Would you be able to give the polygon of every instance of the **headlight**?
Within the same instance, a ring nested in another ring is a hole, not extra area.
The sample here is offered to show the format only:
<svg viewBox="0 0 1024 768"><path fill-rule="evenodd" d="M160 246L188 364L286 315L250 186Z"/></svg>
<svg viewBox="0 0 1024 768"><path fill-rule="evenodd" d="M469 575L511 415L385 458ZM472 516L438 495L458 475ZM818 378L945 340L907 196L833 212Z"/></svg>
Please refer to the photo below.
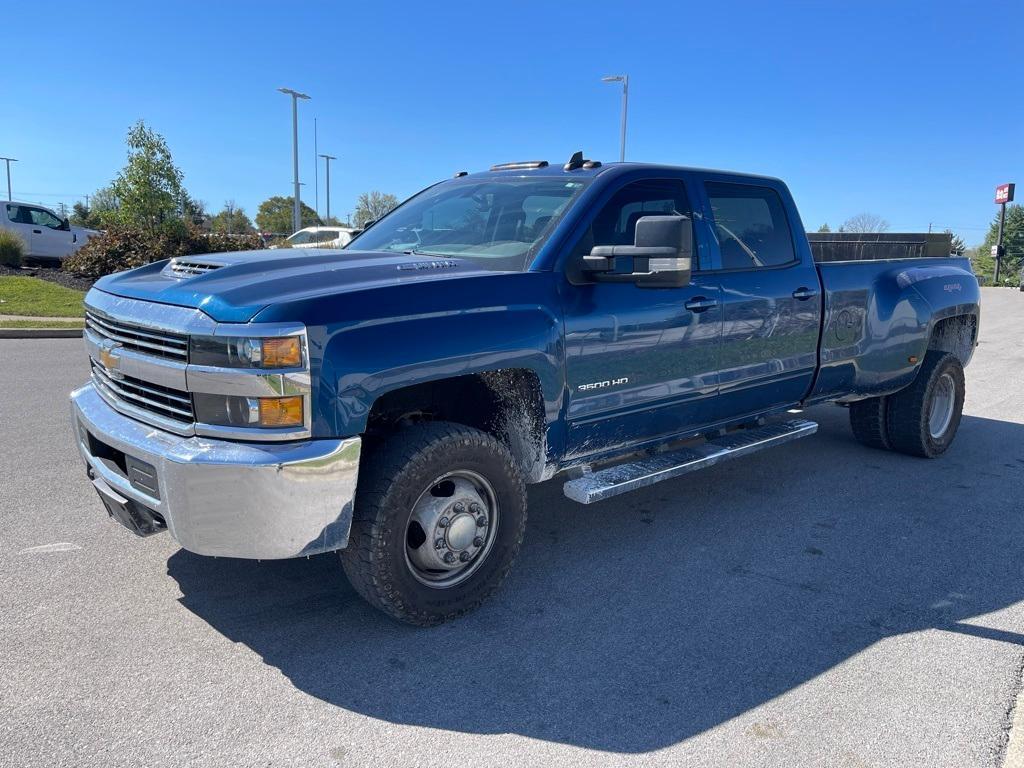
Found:
<svg viewBox="0 0 1024 768"><path fill-rule="evenodd" d="M303 365L302 336L294 336L259 338L203 336L191 336L189 360L190 364L235 368L295 368Z"/></svg>
<svg viewBox="0 0 1024 768"><path fill-rule="evenodd" d="M193 396L197 421L207 424L222 426L276 428L301 426L304 422L303 396L271 397L247 397L201 393L195 392Z"/></svg>

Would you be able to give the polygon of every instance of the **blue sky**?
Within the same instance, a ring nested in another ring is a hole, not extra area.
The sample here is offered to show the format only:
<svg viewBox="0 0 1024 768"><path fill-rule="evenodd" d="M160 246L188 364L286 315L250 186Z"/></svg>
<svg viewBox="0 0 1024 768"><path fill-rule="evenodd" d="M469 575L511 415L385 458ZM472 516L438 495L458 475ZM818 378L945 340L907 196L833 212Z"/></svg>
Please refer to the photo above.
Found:
<svg viewBox="0 0 1024 768"><path fill-rule="evenodd" d="M992 188L1002 181L1024 182L1018 48L1024 38L1024 4L1007 2L603 2L469 3L84 3L12 4L4 10L3 58L7 75L0 95L0 154L19 158L12 171L15 197L52 204L69 203L109 182L124 162L124 133L140 117L166 137L191 193L215 210L232 198L252 215L266 196L291 193L290 99L274 90L285 85L313 96L300 105L300 171L304 201L314 205L313 119L318 118L320 151L340 157L332 167L332 213L344 217L361 191L377 189L404 197L459 170L481 170L498 161L539 158L562 162L577 148L606 161L618 158L620 91L600 76L625 71L631 76L627 159L734 169L780 176L789 183L810 229L868 210L887 218L893 231L951 227L972 244L980 241L995 211ZM320 208L326 207L320 166Z"/></svg>

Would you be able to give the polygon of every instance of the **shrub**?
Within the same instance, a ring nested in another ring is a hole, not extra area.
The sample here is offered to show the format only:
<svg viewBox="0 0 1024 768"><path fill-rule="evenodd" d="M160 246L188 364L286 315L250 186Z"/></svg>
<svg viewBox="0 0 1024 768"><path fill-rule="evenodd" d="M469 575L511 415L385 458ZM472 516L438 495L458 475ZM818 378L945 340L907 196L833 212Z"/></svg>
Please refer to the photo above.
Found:
<svg viewBox="0 0 1024 768"><path fill-rule="evenodd" d="M177 256L259 249L263 244L257 235L231 235L204 233L193 227L180 222L172 222L162 227L153 237L138 227L114 225L100 235L92 238L80 249L64 261L63 268L72 273L95 278Z"/></svg>
<svg viewBox="0 0 1024 768"><path fill-rule="evenodd" d="M21 267L25 253L25 244L21 237L16 233L10 230L0 229L0 264L14 268Z"/></svg>

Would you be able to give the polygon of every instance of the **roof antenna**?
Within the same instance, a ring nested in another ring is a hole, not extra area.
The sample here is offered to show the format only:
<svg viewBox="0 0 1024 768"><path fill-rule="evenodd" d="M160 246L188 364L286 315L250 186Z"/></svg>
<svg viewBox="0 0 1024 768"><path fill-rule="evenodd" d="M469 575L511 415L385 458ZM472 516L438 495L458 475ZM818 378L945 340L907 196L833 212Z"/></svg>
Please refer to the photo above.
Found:
<svg viewBox="0 0 1024 768"><path fill-rule="evenodd" d="M572 171L583 167L584 161L583 151L577 151L572 156L568 162L563 167L565 171Z"/></svg>

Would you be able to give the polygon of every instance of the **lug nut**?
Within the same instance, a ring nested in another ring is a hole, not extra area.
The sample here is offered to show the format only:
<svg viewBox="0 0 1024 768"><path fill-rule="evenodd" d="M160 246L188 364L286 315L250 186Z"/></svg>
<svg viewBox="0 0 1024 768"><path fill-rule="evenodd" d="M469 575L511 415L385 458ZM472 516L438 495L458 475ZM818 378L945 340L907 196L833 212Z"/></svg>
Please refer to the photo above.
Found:
<svg viewBox="0 0 1024 768"><path fill-rule="evenodd" d="M467 562L469 561L471 556L468 552L463 551L459 556L460 561L463 562Z"/></svg>
<svg viewBox="0 0 1024 768"><path fill-rule="evenodd" d="M478 517L476 521L476 525L479 527L483 527L487 525L487 521L485 517L481 516L479 517Z"/></svg>
<svg viewBox="0 0 1024 768"><path fill-rule="evenodd" d="M435 549L440 550L444 548L445 542L443 538L437 538L434 543Z"/></svg>
<svg viewBox="0 0 1024 768"><path fill-rule="evenodd" d="M438 526L442 528L447 528L450 522L449 517L442 517L438 522Z"/></svg>
<svg viewBox="0 0 1024 768"><path fill-rule="evenodd" d="M478 536L479 537L475 537L473 541L473 545L478 548L483 546L484 542L483 538Z"/></svg>
<svg viewBox="0 0 1024 768"><path fill-rule="evenodd" d="M478 514L482 512L482 507L477 503L472 503L470 509L473 514Z"/></svg>
<svg viewBox="0 0 1024 768"><path fill-rule="evenodd" d="M449 551L445 553L443 559L445 563L450 564L455 561L455 557L453 553Z"/></svg>
<svg viewBox="0 0 1024 768"><path fill-rule="evenodd" d="M457 513L461 513L465 512L465 505L461 502L457 502L454 506L454 511Z"/></svg>

